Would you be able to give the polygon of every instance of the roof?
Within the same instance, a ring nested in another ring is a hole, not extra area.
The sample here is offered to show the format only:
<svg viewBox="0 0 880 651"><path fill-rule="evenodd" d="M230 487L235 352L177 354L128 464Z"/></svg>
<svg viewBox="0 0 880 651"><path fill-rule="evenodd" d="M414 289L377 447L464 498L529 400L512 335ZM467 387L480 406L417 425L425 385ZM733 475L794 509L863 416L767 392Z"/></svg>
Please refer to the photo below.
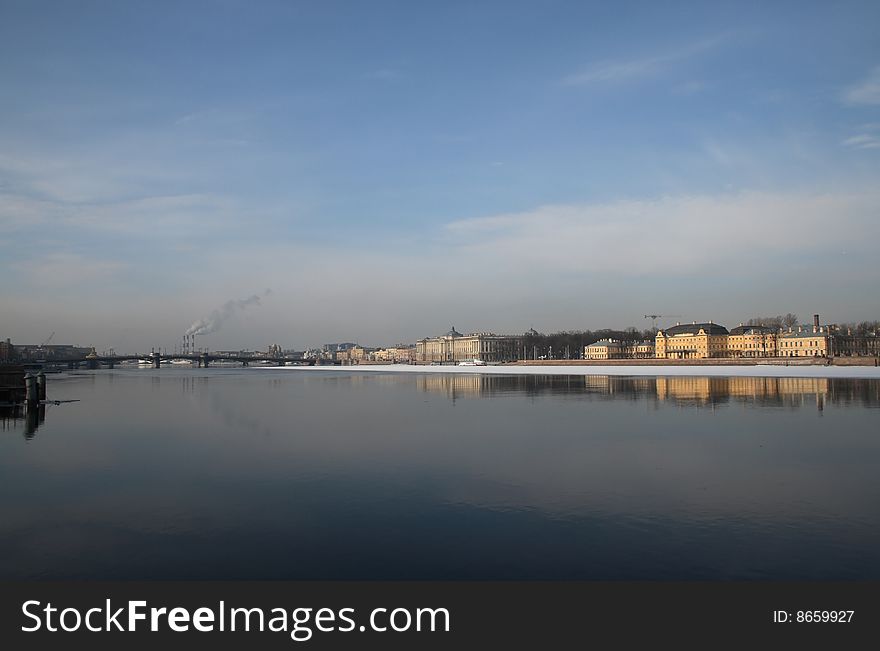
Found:
<svg viewBox="0 0 880 651"><path fill-rule="evenodd" d="M697 335L701 329L711 335L724 335L729 334L727 329L723 326L709 322L705 323L679 324L660 331L669 336L687 334Z"/></svg>
<svg viewBox="0 0 880 651"><path fill-rule="evenodd" d="M587 346L587 348L592 347L620 346L621 342L615 340L607 339L603 339Z"/></svg>
<svg viewBox="0 0 880 651"><path fill-rule="evenodd" d="M459 337L463 336L460 332L456 331L455 327L453 326L452 326L451 330L447 332L444 336L453 337Z"/></svg>
<svg viewBox="0 0 880 651"><path fill-rule="evenodd" d="M779 337L788 338L801 338L824 337L829 336L829 332L828 327L822 326L822 332L813 332L812 326L804 328L801 332L796 331L790 332L783 332Z"/></svg>
<svg viewBox="0 0 880 651"><path fill-rule="evenodd" d="M758 325L740 325L730 330L729 334L732 335L757 334L774 334L777 330L771 327Z"/></svg>

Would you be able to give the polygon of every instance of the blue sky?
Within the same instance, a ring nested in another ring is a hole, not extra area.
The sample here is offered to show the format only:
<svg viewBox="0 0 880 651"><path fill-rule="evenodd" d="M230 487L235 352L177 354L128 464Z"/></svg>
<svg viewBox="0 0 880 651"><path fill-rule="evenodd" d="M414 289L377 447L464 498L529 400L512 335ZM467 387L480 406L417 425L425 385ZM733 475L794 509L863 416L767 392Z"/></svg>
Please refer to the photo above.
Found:
<svg viewBox="0 0 880 651"><path fill-rule="evenodd" d="M215 347L262 347L271 341L296 348L341 339L388 345L457 328L511 332L644 325L644 312L671 313L732 324L760 313L820 313L828 320L880 318L876 253L880 232L877 173L880 160L880 6L875 3L774 3L398 2L0 2L0 271L5 283L0 335L22 342L55 336L71 343L128 349L173 345L189 324L226 301L273 289L260 306L242 312L206 343Z"/></svg>

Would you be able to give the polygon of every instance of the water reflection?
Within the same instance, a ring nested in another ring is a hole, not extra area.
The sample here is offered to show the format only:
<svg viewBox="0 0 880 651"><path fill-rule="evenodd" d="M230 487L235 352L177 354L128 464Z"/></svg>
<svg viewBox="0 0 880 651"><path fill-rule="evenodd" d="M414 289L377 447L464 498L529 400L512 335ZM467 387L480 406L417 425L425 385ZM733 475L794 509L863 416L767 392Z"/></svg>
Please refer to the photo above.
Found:
<svg viewBox="0 0 880 651"><path fill-rule="evenodd" d="M614 398L633 398L685 404L698 407L718 405L733 401L773 406L814 406L821 411L827 401L832 404L857 404L867 406L880 406L880 382L874 380L785 377L781 378L673 376L660 377L591 375L579 376L549 376L531 375L525 376L462 374L426 374L417 376L418 387L424 392L441 393L451 399L516 394L531 396L550 395L587 395ZM385 376L386 381L407 382L407 378Z"/></svg>
<svg viewBox="0 0 880 651"><path fill-rule="evenodd" d="M22 429L23 436L27 440L31 440L35 435L38 428L42 425L45 420L46 412L46 404L41 404L37 406L29 408L23 405L6 406L0 407L0 427L3 431Z"/></svg>
<svg viewBox="0 0 880 651"><path fill-rule="evenodd" d="M880 381L801 378L540 376L222 369L94 372L50 380L52 397L83 401L55 409L36 431L21 416L0 417L6 430L34 438L27 446L18 434L0 437L0 578L214 579L218 578L541 579L880 579L880 441L876 426Z"/></svg>

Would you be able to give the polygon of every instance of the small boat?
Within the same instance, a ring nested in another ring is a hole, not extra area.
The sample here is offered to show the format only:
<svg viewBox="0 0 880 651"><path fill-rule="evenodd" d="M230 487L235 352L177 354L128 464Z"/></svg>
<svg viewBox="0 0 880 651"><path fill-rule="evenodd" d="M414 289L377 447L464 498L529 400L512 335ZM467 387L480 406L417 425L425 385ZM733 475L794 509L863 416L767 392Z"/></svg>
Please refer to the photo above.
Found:
<svg viewBox="0 0 880 651"><path fill-rule="evenodd" d="M465 360L458 362L458 366L485 366L486 362L484 360L476 359L469 360Z"/></svg>

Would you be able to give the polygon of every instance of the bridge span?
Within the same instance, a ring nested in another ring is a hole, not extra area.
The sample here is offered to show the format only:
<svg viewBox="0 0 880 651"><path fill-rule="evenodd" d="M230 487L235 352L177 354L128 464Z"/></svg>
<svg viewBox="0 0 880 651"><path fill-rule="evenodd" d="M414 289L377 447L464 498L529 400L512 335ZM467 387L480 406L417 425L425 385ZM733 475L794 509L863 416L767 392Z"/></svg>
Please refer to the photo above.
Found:
<svg viewBox="0 0 880 651"><path fill-rule="evenodd" d="M252 363L264 363L269 362L276 366L297 365L307 366L324 365L341 365L340 361L296 358L282 358L266 356L259 356L227 354L216 354L207 352L194 354L164 354L156 352L146 354L120 355L102 355L92 354L79 358L30 362L28 366L65 365L69 368L79 368L83 366L89 369L97 369L103 367L112 368L121 363L134 361L142 363L146 360L151 367L157 369L170 364L174 361L188 361L200 368L206 368L217 362L232 362L247 366Z"/></svg>

